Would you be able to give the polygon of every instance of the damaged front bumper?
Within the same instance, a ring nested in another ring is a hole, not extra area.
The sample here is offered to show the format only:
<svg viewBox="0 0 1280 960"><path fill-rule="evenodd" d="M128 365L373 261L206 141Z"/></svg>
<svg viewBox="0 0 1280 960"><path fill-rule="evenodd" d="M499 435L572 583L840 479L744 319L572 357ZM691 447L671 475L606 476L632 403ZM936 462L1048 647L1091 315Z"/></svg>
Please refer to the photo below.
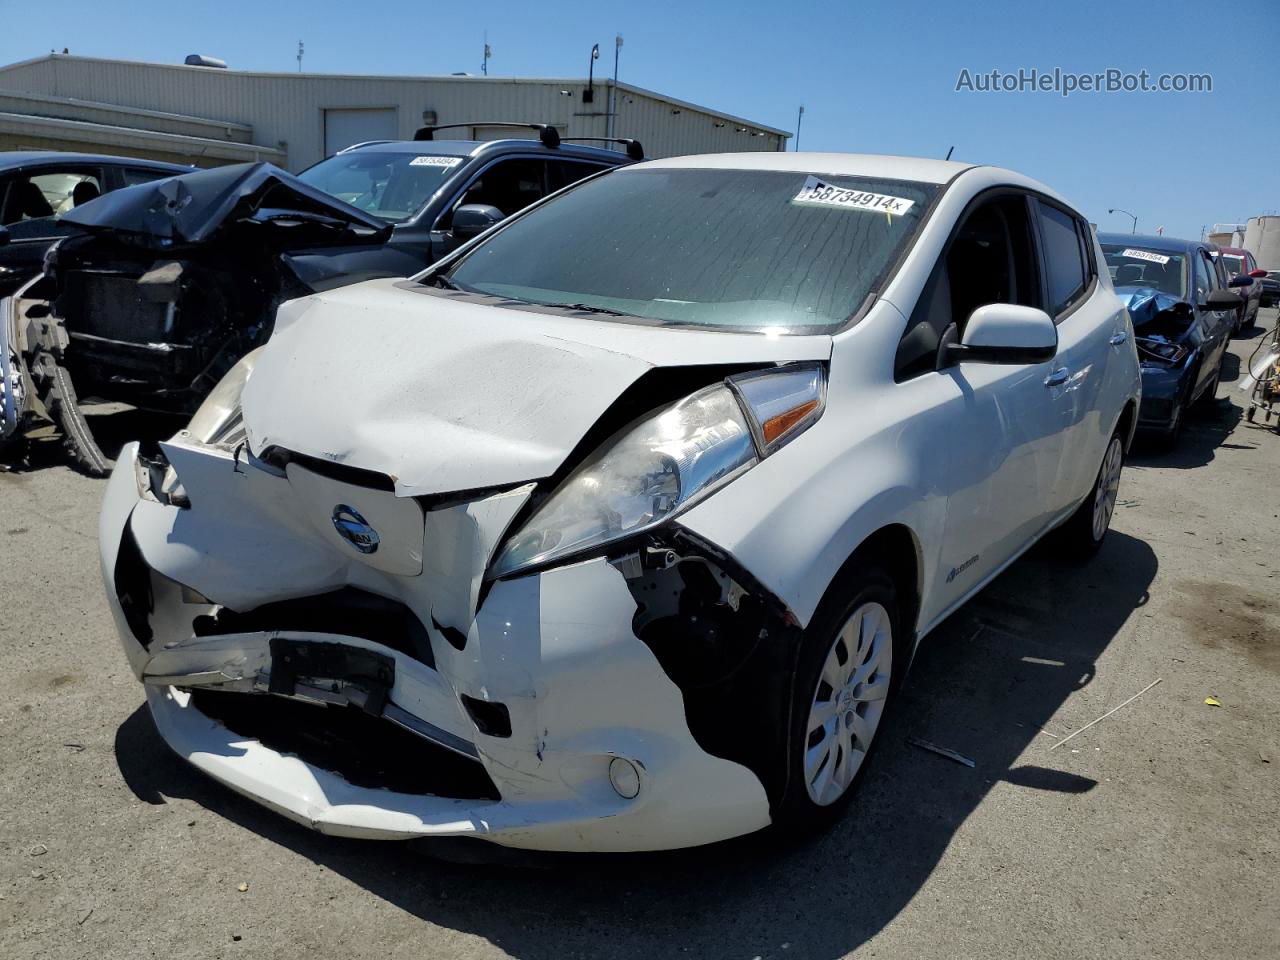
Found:
<svg viewBox="0 0 1280 960"><path fill-rule="evenodd" d="M313 466L268 467L242 452L179 437L161 446L181 488L132 443L122 451L107 490L100 526L102 574L129 666L144 684L158 731L174 751L217 780L294 820L330 834L378 838L473 836L516 847L587 851L627 851L691 846L751 832L768 824L771 794L747 757L766 748L733 735L736 724L711 716L735 701L726 678L661 643L685 629L709 651L736 638L735 616L756 628L734 666L738 674L776 675L786 625L714 564L700 556L667 606L636 599L665 585L663 570L603 557L485 586L483 570L532 485L449 504L427 505ZM351 524L378 531L374 551L364 552ZM776 725L763 709L751 708L765 729Z"/></svg>

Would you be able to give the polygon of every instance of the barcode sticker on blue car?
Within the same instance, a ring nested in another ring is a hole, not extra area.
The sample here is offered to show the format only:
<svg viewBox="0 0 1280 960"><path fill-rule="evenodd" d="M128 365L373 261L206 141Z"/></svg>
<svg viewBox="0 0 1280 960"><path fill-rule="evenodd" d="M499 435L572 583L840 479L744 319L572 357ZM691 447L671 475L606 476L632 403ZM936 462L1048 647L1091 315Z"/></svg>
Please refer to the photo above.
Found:
<svg viewBox="0 0 1280 960"><path fill-rule="evenodd" d="M462 162L462 158L458 157L444 156L433 156L426 155L414 157L410 162L410 165L417 166L437 166L450 168L458 165Z"/></svg>
<svg viewBox="0 0 1280 960"><path fill-rule="evenodd" d="M905 214L913 205L913 200L832 185L810 174L799 193L791 201L797 204L884 212L891 215Z"/></svg>
<svg viewBox="0 0 1280 960"><path fill-rule="evenodd" d="M1167 265L1171 257L1144 250L1136 249L1125 249L1121 255L1126 258L1143 260L1163 265Z"/></svg>

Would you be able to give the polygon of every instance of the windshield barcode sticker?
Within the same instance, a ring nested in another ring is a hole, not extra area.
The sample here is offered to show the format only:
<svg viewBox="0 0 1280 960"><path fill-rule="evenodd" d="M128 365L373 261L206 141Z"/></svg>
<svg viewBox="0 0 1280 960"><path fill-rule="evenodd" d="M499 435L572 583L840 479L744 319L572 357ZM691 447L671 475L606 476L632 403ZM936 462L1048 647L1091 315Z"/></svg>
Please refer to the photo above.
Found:
<svg viewBox="0 0 1280 960"><path fill-rule="evenodd" d="M1143 260L1163 265L1167 265L1171 257L1144 250L1134 249L1125 249L1121 255L1126 258Z"/></svg>
<svg viewBox="0 0 1280 960"><path fill-rule="evenodd" d="M442 156L424 156L415 156L410 162L410 165L417 166L437 166L450 168L459 165L462 161L460 157Z"/></svg>
<svg viewBox="0 0 1280 960"><path fill-rule="evenodd" d="M895 215L905 214L913 205L914 201L906 199L835 186L811 175L806 177L805 183L801 191L791 201L797 204L868 210Z"/></svg>

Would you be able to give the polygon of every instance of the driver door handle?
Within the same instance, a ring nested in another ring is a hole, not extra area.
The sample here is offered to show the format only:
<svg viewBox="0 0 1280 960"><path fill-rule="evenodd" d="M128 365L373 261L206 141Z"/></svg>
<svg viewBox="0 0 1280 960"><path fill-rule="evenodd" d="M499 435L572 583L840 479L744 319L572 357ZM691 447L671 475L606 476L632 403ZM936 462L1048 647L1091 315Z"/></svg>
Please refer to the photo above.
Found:
<svg viewBox="0 0 1280 960"><path fill-rule="evenodd" d="M1048 375L1044 382L1046 387L1051 387L1063 384L1070 378L1070 370L1066 367L1060 367Z"/></svg>
<svg viewBox="0 0 1280 960"><path fill-rule="evenodd" d="M1110 338L1109 343L1114 346L1123 345L1127 340L1127 332L1121 331L1116 333Z"/></svg>

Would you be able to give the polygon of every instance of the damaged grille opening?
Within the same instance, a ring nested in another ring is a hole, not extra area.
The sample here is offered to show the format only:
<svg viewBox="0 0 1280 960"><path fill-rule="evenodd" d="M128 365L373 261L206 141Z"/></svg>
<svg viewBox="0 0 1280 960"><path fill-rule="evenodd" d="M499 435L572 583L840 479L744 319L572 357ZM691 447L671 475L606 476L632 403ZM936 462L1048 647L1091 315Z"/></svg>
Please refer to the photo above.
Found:
<svg viewBox="0 0 1280 960"><path fill-rule="evenodd" d="M283 471L290 463L295 464L317 474L337 481L384 492L395 492L395 481L391 476L375 471L350 466L321 458L294 452L280 446L271 446L262 451L258 459L272 467Z"/></svg>
<svg viewBox="0 0 1280 960"><path fill-rule="evenodd" d="M459 698L480 733L497 738L509 738L512 733L509 711L504 703L480 700L463 694Z"/></svg>
<svg viewBox="0 0 1280 960"><path fill-rule="evenodd" d="M501 795L481 764L428 741L384 719L376 718L354 706L320 705L270 695L194 690L191 703L197 710L239 735L253 739L282 754L293 755L307 763L336 774L356 787L449 798L499 800Z"/></svg>
<svg viewBox="0 0 1280 960"><path fill-rule="evenodd" d="M327 593L269 603L243 613L224 608L215 615L196 617L193 622L194 633L199 636L268 631L288 631L330 633L362 638L404 654L434 669L435 662L428 631L416 614L405 604L351 586Z"/></svg>
<svg viewBox="0 0 1280 960"><path fill-rule="evenodd" d="M126 524L118 550L113 578L115 592L127 624L135 639L145 648L149 647L154 638L149 619L154 609L154 597L151 584L150 571L144 560L130 524Z"/></svg>

